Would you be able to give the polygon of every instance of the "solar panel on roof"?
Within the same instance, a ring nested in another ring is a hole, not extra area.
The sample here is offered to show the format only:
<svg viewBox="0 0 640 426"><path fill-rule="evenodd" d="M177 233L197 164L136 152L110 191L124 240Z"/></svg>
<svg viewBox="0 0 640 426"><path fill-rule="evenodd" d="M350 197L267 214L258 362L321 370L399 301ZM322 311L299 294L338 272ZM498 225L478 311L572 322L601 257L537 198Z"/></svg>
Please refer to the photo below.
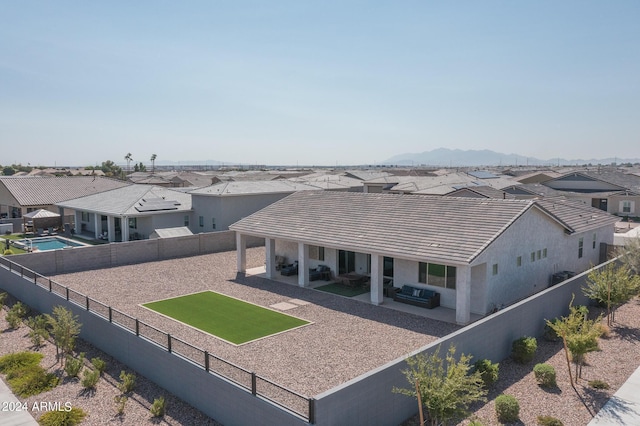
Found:
<svg viewBox="0 0 640 426"><path fill-rule="evenodd" d="M177 210L180 203L174 200L155 199L145 200L143 198L143 202L139 202L135 209L140 212L159 211L173 210Z"/></svg>

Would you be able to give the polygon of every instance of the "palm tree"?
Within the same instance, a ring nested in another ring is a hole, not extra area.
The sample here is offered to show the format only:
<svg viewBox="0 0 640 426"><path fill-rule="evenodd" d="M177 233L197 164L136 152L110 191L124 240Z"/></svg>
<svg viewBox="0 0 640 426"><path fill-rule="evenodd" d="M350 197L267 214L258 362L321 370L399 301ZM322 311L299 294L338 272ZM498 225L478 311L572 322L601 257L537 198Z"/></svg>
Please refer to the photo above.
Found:
<svg viewBox="0 0 640 426"><path fill-rule="evenodd" d="M152 163L152 175L155 171L155 161L157 157L157 155L153 153L150 159Z"/></svg>
<svg viewBox="0 0 640 426"><path fill-rule="evenodd" d="M127 153L127 154L124 158L127 162L127 172L129 175L130 171L130 162L133 160L132 155L131 153Z"/></svg>

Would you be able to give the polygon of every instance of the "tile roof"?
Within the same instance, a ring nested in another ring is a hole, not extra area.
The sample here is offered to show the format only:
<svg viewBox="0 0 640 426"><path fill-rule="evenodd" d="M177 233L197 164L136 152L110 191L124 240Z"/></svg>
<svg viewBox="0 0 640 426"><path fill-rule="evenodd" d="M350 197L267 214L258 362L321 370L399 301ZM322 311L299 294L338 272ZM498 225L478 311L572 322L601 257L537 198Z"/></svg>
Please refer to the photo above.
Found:
<svg viewBox="0 0 640 426"><path fill-rule="evenodd" d="M191 194L198 195L232 196L237 195L262 194L275 193L292 193L298 191L319 190L318 187L308 185L304 183L295 182L287 180L256 180L252 181L232 181L219 183L191 191Z"/></svg>
<svg viewBox="0 0 640 426"><path fill-rule="evenodd" d="M536 200L537 204L546 211L568 226L573 232L578 233L584 232L611 224L615 224L620 218L599 209L589 206L578 200L573 200L562 197L549 197Z"/></svg>
<svg viewBox="0 0 640 426"><path fill-rule="evenodd" d="M168 188L138 184L134 184L106 192L57 203L57 205L66 208L109 215L126 216L146 216L165 212L190 211L192 206L190 194ZM175 202L169 207L171 201Z"/></svg>
<svg viewBox="0 0 640 426"><path fill-rule="evenodd" d="M571 202L563 202L556 205L548 204L541 208L535 200L513 200L386 194L318 192L312 191L295 193L231 225L229 229L249 234L305 242L309 244L341 248L354 251L421 260L438 260L449 263L470 263L518 218L531 208L539 208L543 214L548 214L569 232L589 229L615 222L615 217L587 206L577 207Z"/></svg>
<svg viewBox="0 0 640 426"><path fill-rule="evenodd" d="M59 202L123 187L129 186L130 184L122 181L98 176L48 177L15 177L0 177L0 184L4 185L21 206L29 206L52 205Z"/></svg>

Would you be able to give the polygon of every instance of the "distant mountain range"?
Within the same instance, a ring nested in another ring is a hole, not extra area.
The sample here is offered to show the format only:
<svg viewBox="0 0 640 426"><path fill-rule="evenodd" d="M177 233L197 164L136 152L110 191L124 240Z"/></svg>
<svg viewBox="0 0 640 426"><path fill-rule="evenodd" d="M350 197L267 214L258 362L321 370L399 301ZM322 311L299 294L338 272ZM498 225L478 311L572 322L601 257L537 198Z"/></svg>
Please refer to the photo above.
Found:
<svg viewBox="0 0 640 426"><path fill-rule="evenodd" d="M516 166L536 165L553 166L593 164L612 164L639 163L640 159L636 158L571 159L557 158L545 160L532 157L527 157L516 154L506 154L488 150L465 150L441 148L420 153L409 153L397 155L386 160L381 164L408 166L418 166L418 165L447 167L466 166Z"/></svg>

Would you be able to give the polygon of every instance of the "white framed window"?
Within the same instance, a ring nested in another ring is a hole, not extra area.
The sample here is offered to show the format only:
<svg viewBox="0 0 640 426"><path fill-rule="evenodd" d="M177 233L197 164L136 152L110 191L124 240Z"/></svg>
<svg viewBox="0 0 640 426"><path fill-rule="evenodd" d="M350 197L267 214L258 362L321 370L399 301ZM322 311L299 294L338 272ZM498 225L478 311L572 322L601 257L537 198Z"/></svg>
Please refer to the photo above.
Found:
<svg viewBox="0 0 640 426"><path fill-rule="evenodd" d="M547 258L547 248L544 248L542 251L542 256L543 258Z"/></svg>
<svg viewBox="0 0 640 426"><path fill-rule="evenodd" d="M596 241L597 237L595 232L593 235L592 246L593 249L596 249Z"/></svg>
<svg viewBox="0 0 640 426"><path fill-rule="evenodd" d="M84 222L88 222L90 221L90 217L89 212L83 212L85 211L81 212L81 220Z"/></svg>
<svg viewBox="0 0 640 426"><path fill-rule="evenodd" d="M620 202L620 209L621 213L634 213L634 202L629 200L625 200Z"/></svg>
<svg viewBox="0 0 640 426"><path fill-rule="evenodd" d="M456 267L432 263L427 263L419 262L419 277L418 282L426 284L451 289L456 289Z"/></svg>
<svg viewBox="0 0 640 426"><path fill-rule="evenodd" d="M184 219L184 226L187 227L189 226L189 216L187 215L185 215L183 219Z"/></svg>
<svg viewBox="0 0 640 426"><path fill-rule="evenodd" d="M535 256L535 252L531 252L531 262L535 262L536 258Z"/></svg>
<svg viewBox="0 0 640 426"><path fill-rule="evenodd" d="M522 265L522 256L518 256L516 260L516 263L518 267L521 267Z"/></svg>
<svg viewBox="0 0 640 426"><path fill-rule="evenodd" d="M498 264L493 264L492 267L492 273L494 276L498 274Z"/></svg>
<svg viewBox="0 0 640 426"><path fill-rule="evenodd" d="M204 218L203 216L199 216L199 227L204 227Z"/></svg>
<svg viewBox="0 0 640 426"><path fill-rule="evenodd" d="M584 239L585 238L581 237L578 242L578 258L582 258L583 256Z"/></svg>
<svg viewBox="0 0 640 426"><path fill-rule="evenodd" d="M212 229L215 230L216 228L216 222L215 218L212 218Z"/></svg>
<svg viewBox="0 0 640 426"><path fill-rule="evenodd" d="M137 229L137 218L133 217L128 219L128 225L130 229Z"/></svg>
<svg viewBox="0 0 640 426"><path fill-rule="evenodd" d="M541 258L541 250L537 250L537 260L540 260Z"/></svg>

